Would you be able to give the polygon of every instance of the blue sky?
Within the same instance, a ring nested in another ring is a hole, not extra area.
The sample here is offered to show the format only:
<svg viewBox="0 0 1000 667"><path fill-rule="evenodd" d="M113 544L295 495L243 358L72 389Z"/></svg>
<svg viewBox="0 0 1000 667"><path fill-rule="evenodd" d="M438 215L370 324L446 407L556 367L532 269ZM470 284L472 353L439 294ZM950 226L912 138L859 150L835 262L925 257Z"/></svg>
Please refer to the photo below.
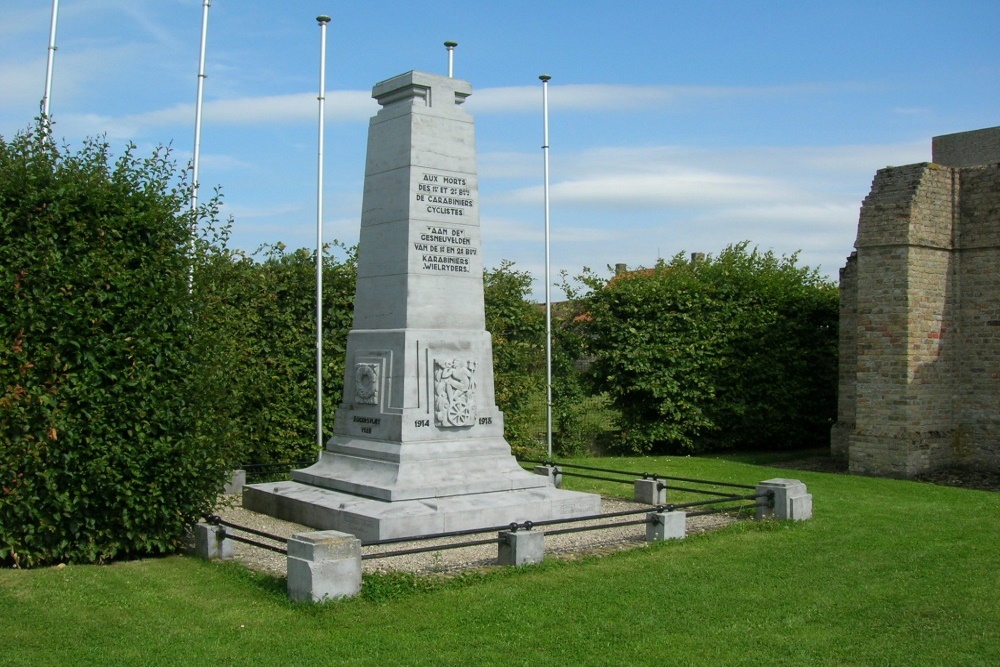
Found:
<svg viewBox="0 0 1000 667"><path fill-rule="evenodd" d="M314 17L328 13L324 237L354 244L358 235L368 119L378 108L369 96L374 83L410 70L447 73L446 40L456 40L455 75L474 85L466 108L476 117L482 235L487 267L507 259L536 276L535 294L543 294L544 242L541 73L549 73L552 267L573 274L622 262L645 267L679 252L715 252L741 239L785 255L800 250L800 261L834 278L854 245L859 207L878 168L930 160L930 140L936 135L1000 125L1000 3L995 0L706 1L640 0L620 3L552 0L481 2L213 0L210 8L201 167L202 188L221 186L234 227L231 245L251 251L265 242L312 248L315 242L317 125L320 31ZM75 145L84 137L105 134L116 147L130 140L144 150L170 142L182 164L191 159L202 0L61 0L51 105L58 136ZM51 13L50 0L4 0L0 8L0 134L6 137L31 124L43 95Z"/></svg>

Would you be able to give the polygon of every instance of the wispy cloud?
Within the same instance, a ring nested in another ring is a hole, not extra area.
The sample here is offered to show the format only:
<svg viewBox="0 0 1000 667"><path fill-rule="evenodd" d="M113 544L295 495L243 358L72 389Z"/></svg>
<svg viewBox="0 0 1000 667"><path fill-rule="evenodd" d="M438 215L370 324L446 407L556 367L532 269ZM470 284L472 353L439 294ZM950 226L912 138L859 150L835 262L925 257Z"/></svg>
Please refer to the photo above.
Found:
<svg viewBox="0 0 1000 667"><path fill-rule="evenodd" d="M763 249L787 255L800 251L799 263L820 268L833 279L854 242L860 204L877 169L889 164L907 164L928 159L927 141L878 145L832 146L766 146L723 148L664 145L644 146L607 146L561 155L551 188L554 268L572 273L584 265L600 267L622 261L632 266L652 264L656 259L682 250L716 253L729 244L747 240ZM525 248L542 243L542 189L536 155L505 153L483 155L484 171L499 188L484 194L484 239L496 245L490 252L497 257L525 257ZM528 258L528 267L534 267L537 260Z"/></svg>
<svg viewBox="0 0 1000 667"><path fill-rule="evenodd" d="M623 209L671 206L688 207L702 205L708 202L717 205L738 202L760 202L791 198L795 193L784 184L750 175L716 172L697 169L675 167L656 173L614 175L559 183L552 189L552 199L569 205L609 207Z"/></svg>
<svg viewBox="0 0 1000 667"><path fill-rule="evenodd" d="M535 243L544 241L544 227L541 215L537 222L511 217L486 215L481 222L484 232L490 241L513 243ZM574 244L605 243L627 236L628 232L612 227L599 227L583 225L568 225L564 223L550 230L551 240L560 243Z"/></svg>
<svg viewBox="0 0 1000 667"><path fill-rule="evenodd" d="M812 95L861 90L868 88L867 84L831 82L798 84L778 86L686 86L664 85L586 84L549 85L549 107L558 110L593 111L616 111L655 108L723 98L769 97L795 95ZM540 86L495 87L474 91L468 102L470 111L481 113L537 112L541 102Z"/></svg>
<svg viewBox="0 0 1000 667"><path fill-rule="evenodd" d="M218 123L249 125L293 124L316 121L317 99L316 94L298 93L283 95L248 97L204 102L203 119L205 124ZM193 122L196 106L192 103L181 103L162 109L119 117L103 116L95 114L80 114L61 117L63 123L84 134L102 131L113 137L132 137L152 128L187 125ZM325 110L328 122L356 122L367 119L377 110L377 106L370 96L356 91L339 91L327 94Z"/></svg>

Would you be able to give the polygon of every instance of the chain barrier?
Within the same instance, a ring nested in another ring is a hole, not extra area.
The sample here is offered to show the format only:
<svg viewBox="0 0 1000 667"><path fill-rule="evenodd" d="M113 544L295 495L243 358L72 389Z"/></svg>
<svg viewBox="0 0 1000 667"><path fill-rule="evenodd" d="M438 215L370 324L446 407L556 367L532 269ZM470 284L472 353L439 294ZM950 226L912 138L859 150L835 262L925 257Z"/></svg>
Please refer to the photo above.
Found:
<svg viewBox="0 0 1000 667"><path fill-rule="evenodd" d="M774 491L745 495L725 494L721 492L680 488L671 486L670 490L681 490L720 496L714 499L672 504L662 504L629 510L564 519L516 522L496 526L436 533L427 535L393 538L362 543L363 547L382 546L467 536L493 532L500 534L515 533L520 530L528 531L541 527L610 519L643 514L652 515L642 519L560 529L547 531L547 535L557 535L657 523L656 514L742 501L754 500L754 504L709 508L685 513L690 517L732 512L743 512L761 506L760 499L767 499L767 506L773 507ZM288 538L229 522L215 515L207 515L206 522L223 527L224 538L287 555L287 549L236 535L224 529L228 528L285 544ZM362 560L367 560L500 543L506 538L499 536L492 538L402 549L362 555ZM644 473L636 473L563 464L524 460L528 463L541 463L561 468L568 467L615 474L640 476L644 479L678 480L736 488L757 489L753 486ZM566 474L618 482L630 481L563 472Z"/></svg>

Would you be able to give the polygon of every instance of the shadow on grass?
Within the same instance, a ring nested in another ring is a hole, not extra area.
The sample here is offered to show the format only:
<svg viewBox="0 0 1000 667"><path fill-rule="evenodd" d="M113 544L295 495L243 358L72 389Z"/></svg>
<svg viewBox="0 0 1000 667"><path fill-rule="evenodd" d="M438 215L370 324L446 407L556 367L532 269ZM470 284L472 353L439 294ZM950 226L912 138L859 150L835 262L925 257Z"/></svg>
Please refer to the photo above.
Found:
<svg viewBox="0 0 1000 667"><path fill-rule="evenodd" d="M248 588L257 590L270 597L287 599L287 582L286 578L249 569L242 563L235 561L216 561L210 564L219 569L228 578Z"/></svg>
<svg viewBox="0 0 1000 667"><path fill-rule="evenodd" d="M804 449L763 452L751 451L724 452L704 456L707 458L753 465L836 472L846 472L846 463L832 457L828 446Z"/></svg>

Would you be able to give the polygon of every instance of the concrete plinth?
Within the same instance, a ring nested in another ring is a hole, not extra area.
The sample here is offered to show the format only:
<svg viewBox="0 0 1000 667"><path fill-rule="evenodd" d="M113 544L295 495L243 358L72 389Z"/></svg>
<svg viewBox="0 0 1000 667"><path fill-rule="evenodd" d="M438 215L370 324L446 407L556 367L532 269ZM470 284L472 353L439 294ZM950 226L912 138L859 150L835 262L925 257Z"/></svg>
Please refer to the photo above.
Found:
<svg viewBox="0 0 1000 667"><path fill-rule="evenodd" d="M534 474L548 478L551 485L556 488L561 488L562 482L562 469L557 466L548 465L535 466L533 470Z"/></svg>
<svg viewBox="0 0 1000 667"><path fill-rule="evenodd" d="M245 508L323 530L336 530L353 534L366 543L397 537L408 537L479 528L494 528L516 522L562 519L600 513L600 497L596 495L555 489L547 486L531 489L390 502L356 496L346 493L290 481L246 486L242 502Z"/></svg>
<svg viewBox="0 0 1000 667"><path fill-rule="evenodd" d="M661 505L666 503L667 493L666 485L661 480L655 479L636 479L634 483L634 500L637 502L652 505Z"/></svg>
<svg viewBox="0 0 1000 667"><path fill-rule="evenodd" d="M647 514L646 541L651 542L672 539L683 539L686 535L686 513L681 511L674 511L670 512L652 512Z"/></svg>
<svg viewBox="0 0 1000 667"><path fill-rule="evenodd" d="M225 539L225 529L221 526L205 523L199 523L194 526L195 548L195 555L206 560L227 559L233 558L233 541Z"/></svg>
<svg viewBox="0 0 1000 667"><path fill-rule="evenodd" d="M501 531L499 535L500 541L498 551L498 560L500 565L506 565L517 566L541 563L544 557L544 533L540 531L528 530L526 531Z"/></svg>
<svg viewBox="0 0 1000 667"><path fill-rule="evenodd" d="M223 493L226 495L237 495L242 493L242 490L246 483L246 471L242 469L238 469L231 472L230 480L224 485Z"/></svg>
<svg viewBox="0 0 1000 667"><path fill-rule="evenodd" d="M320 531L293 535L288 542L287 577L288 597L295 601L310 601L319 602L329 599L356 596L360 590L362 578L361 553L361 542L353 536L335 531Z"/></svg>
<svg viewBox="0 0 1000 667"><path fill-rule="evenodd" d="M756 519L772 518L780 520L792 520L797 521L808 520L812 518L812 495L807 492L806 485L799 480L779 478L762 481L757 487L758 494L770 491L774 493L773 508L765 504L758 504Z"/></svg>

